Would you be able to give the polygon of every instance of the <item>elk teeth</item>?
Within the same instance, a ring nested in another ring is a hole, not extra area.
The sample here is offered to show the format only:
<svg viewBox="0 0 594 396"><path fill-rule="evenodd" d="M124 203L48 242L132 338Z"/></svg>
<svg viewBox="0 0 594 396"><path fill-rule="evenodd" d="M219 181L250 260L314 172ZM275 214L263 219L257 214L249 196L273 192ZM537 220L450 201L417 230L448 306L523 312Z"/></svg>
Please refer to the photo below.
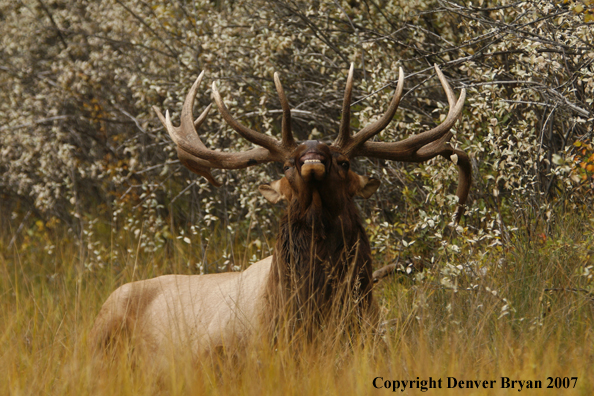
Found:
<svg viewBox="0 0 594 396"><path fill-rule="evenodd" d="M321 163L321 161L316 159L308 159L310 160L305 160L304 163Z"/></svg>

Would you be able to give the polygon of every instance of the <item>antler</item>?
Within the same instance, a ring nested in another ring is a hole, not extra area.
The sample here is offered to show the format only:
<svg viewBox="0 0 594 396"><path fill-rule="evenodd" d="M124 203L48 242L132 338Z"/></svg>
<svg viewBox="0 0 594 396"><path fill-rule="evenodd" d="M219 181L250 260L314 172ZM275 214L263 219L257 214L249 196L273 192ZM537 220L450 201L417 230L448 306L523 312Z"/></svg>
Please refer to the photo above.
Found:
<svg viewBox="0 0 594 396"><path fill-rule="evenodd" d="M435 69L447 97L449 105L448 117L438 126L428 131L410 137L401 141L388 143L384 142L371 142L367 141L386 127L391 120L396 110L402 95L404 75L400 67L399 81L396 91L388 109L381 119L359 131L354 137L350 138L350 128L343 125L350 122L350 111L344 112L339 136L334 143L350 158L361 156L391 160L413 162L423 162L440 155L454 162L459 167L459 179L457 193L459 200L455 216L456 224L463 214L471 183L472 176L470 160L467 154L450 146L449 141L453 135L450 130L462 114L466 91L462 89L458 101L439 67L435 64ZM352 65L344 98L343 110L349 107L352 87Z"/></svg>
<svg viewBox="0 0 594 396"><path fill-rule="evenodd" d="M206 118L212 105L208 106L194 122L192 111L196 94L204 75L204 70L192 86L186 97L182 110L180 127L173 126L168 110L164 116L157 107L153 106L154 110L177 146L178 156L181 162L192 171L206 178L211 183L216 186L221 185L212 176L210 172L211 168L228 169L240 169L263 163L276 161L283 162L286 156L296 145L291 134L290 127L286 127L290 121L290 110L280 82L275 73L275 81L283 109L283 132L282 143L271 137L252 130L236 121L229 113L220 96L215 84L213 82L213 95L224 118L231 126L245 138L251 142L261 146L244 152L223 152L208 149L203 143L198 135L197 130Z"/></svg>

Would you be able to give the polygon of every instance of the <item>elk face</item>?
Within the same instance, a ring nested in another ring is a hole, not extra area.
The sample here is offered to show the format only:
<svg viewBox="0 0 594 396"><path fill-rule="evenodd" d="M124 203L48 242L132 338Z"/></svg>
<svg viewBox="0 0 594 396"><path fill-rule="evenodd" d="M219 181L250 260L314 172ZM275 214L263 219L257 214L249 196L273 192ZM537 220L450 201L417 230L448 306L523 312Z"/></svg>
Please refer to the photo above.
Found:
<svg viewBox="0 0 594 396"><path fill-rule="evenodd" d="M358 175L350 169L350 160L336 148L317 141L310 140L298 145L283 165L284 177L268 185L263 185L258 188L266 199L272 203L276 203L282 200L290 203L294 198L299 202L301 211L305 211L309 208L333 207L337 208L344 207L355 195L368 198L376 191L380 184L379 180Z"/></svg>

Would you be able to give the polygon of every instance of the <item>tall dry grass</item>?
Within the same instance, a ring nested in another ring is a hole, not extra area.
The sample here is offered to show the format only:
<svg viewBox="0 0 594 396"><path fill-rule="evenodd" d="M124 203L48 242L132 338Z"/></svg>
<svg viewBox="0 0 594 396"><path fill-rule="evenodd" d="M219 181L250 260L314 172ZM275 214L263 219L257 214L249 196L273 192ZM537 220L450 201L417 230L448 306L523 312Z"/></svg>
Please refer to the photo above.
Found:
<svg viewBox="0 0 594 396"><path fill-rule="evenodd" d="M133 279L141 279L165 273L188 273L186 246L182 243L157 255L138 254L133 238L121 248L120 262L107 263L104 268L85 269L80 249L65 235L54 236L55 249L49 255L42 239L29 239L7 248L10 231L4 230L0 261L0 395L141 395L160 394L183 395L257 395L266 394L301 395L389 394L391 389L375 389L374 384L384 386L386 381L442 379L442 389L428 389L431 394L505 395L518 391L518 384L512 389L502 389L502 376L514 380L540 380L544 389L522 389L521 394L590 395L594 393L594 297L587 267L594 265L594 215L562 213L543 235L518 230L504 249L491 249L459 256L460 268L425 270L423 279L403 276L383 281L375 291L385 321L381 340L361 342L356 337L349 342L317 342L296 347L255 342L239 353L223 353L204 357L197 361L179 355L164 372L155 372L148 359L131 358L126 352L109 363L93 357L88 351L87 338L94 319L102 303L117 286ZM494 389L472 389L448 388L448 377L464 380L494 380ZM575 388L546 389L548 378L578 377ZM424 393L417 389L407 390L407 394ZM211 240L213 255L217 248Z"/></svg>

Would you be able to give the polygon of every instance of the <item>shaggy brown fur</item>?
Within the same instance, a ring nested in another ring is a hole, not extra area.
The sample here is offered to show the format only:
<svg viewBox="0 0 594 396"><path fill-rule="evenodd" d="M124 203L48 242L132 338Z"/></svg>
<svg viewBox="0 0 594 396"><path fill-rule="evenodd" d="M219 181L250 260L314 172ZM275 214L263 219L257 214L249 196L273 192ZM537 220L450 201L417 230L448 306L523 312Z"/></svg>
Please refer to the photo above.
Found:
<svg viewBox="0 0 594 396"><path fill-rule="evenodd" d="M271 307L265 319L276 336L282 327L292 337L295 331L300 330L309 335L322 325L327 325L330 318L337 314L341 320L353 323L370 320L374 308L372 292L372 263L370 245L352 197L367 183L360 183L360 177L341 164L340 153L333 152L325 145L315 142L307 142L298 149L285 174L292 188L286 214L282 217L266 294ZM320 181L313 179L305 183L298 159L309 153L316 153L323 157L327 168L325 177Z"/></svg>

